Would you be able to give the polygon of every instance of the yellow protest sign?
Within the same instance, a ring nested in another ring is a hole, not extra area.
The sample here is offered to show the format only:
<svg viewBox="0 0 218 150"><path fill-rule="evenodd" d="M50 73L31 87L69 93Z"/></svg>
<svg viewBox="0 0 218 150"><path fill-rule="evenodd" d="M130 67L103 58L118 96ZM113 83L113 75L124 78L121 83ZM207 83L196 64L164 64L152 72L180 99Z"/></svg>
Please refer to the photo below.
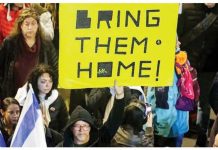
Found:
<svg viewBox="0 0 218 150"><path fill-rule="evenodd" d="M114 80L116 79L119 85L129 85L134 86L138 85L151 86L167 86L172 84L174 67L176 38L176 30L179 4L110 4L103 3L101 4L80 4L76 3L74 4L60 4L59 13L60 46L59 53L59 87L69 89L89 88L98 87L104 87L113 86Z"/></svg>

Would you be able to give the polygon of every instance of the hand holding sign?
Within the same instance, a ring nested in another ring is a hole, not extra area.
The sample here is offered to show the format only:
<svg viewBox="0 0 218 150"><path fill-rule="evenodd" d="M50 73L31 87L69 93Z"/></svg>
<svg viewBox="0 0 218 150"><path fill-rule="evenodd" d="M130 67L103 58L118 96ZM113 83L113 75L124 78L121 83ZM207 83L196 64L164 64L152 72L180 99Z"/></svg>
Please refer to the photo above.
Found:
<svg viewBox="0 0 218 150"><path fill-rule="evenodd" d="M175 3L169 4L140 4L136 3L126 4L84 4L80 3L76 4L60 4L59 9L60 40L59 61L59 87L69 89L97 88L102 87L112 87L115 78L120 81L118 82L124 86L167 86L172 85L175 59L175 41L179 4Z"/></svg>
<svg viewBox="0 0 218 150"><path fill-rule="evenodd" d="M118 86L117 84L117 80L115 80L114 83L115 95L116 99L123 99L124 97L124 87L122 86Z"/></svg>

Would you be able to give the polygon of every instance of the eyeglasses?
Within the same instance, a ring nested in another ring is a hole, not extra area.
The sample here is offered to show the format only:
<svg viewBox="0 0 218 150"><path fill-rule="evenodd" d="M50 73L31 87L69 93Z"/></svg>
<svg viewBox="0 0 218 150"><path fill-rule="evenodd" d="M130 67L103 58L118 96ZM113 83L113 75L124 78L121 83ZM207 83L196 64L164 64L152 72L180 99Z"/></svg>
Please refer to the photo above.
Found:
<svg viewBox="0 0 218 150"><path fill-rule="evenodd" d="M75 125L73 126L74 130L78 131L82 129L82 130L87 131L91 128L90 127L89 125Z"/></svg>

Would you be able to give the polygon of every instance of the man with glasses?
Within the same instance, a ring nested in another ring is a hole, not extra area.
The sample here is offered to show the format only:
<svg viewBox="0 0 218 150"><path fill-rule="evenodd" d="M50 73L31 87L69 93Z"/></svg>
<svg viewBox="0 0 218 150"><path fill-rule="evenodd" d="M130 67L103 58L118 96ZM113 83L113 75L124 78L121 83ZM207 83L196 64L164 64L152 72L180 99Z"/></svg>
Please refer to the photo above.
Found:
<svg viewBox="0 0 218 150"><path fill-rule="evenodd" d="M110 142L113 137L117 131L117 130L121 123L125 105L124 96L124 88L122 87L118 87L115 82L115 99L114 104L109 116L108 120L104 123L102 127L98 128L96 126L94 123L94 120L90 113L86 110L80 106L77 106L73 112L72 113L64 132L64 141L57 146L70 147L89 147L106 146L110 146Z"/></svg>

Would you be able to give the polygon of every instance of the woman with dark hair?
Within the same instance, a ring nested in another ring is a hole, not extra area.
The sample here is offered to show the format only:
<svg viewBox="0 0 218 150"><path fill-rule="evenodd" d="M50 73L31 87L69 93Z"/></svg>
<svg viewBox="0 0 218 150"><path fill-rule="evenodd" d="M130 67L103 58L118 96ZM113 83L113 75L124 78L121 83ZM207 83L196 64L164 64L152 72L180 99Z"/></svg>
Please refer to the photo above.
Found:
<svg viewBox="0 0 218 150"><path fill-rule="evenodd" d="M111 143L111 146L122 147L120 146L129 147L152 147L153 145L153 133L152 127L147 128L145 132L143 129L143 127L147 122L148 116L149 118L148 112L148 108L146 104L141 101L137 99L134 99L125 107L123 120L121 125L118 130Z"/></svg>
<svg viewBox="0 0 218 150"><path fill-rule="evenodd" d="M58 90L56 89L57 87L57 80L55 74L49 65L41 64L37 66L33 69L33 70L29 76L28 82L24 86L18 90L17 94L15 97L19 102L22 106L26 97L28 88L27 84L29 83L32 84L33 89L39 103L41 107L42 112L46 126L59 132L63 131L62 130L65 126L68 120L68 114L66 106L63 99L59 94Z"/></svg>
<svg viewBox="0 0 218 150"><path fill-rule="evenodd" d="M0 128L0 130L2 133L7 147L9 147L12 139L13 134L19 118L20 114L20 106L17 100L13 98L9 97L7 97L2 101L1 108Z"/></svg>
<svg viewBox="0 0 218 150"><path fill-rule="evenodd" d="M17 89L23 86L26 82L29 74L34 67L39 64L44 63L50 65L56 74L57 74L58 63L56 51L51 41L45 39L44 33L41 31L41 27L39 23L39 16L35 10L31 8L23 9L16 21L15 25L12 32L9 37L4 40L0 49L0 100L5 98L9 96L13 97L16 93Z"/></svg>

